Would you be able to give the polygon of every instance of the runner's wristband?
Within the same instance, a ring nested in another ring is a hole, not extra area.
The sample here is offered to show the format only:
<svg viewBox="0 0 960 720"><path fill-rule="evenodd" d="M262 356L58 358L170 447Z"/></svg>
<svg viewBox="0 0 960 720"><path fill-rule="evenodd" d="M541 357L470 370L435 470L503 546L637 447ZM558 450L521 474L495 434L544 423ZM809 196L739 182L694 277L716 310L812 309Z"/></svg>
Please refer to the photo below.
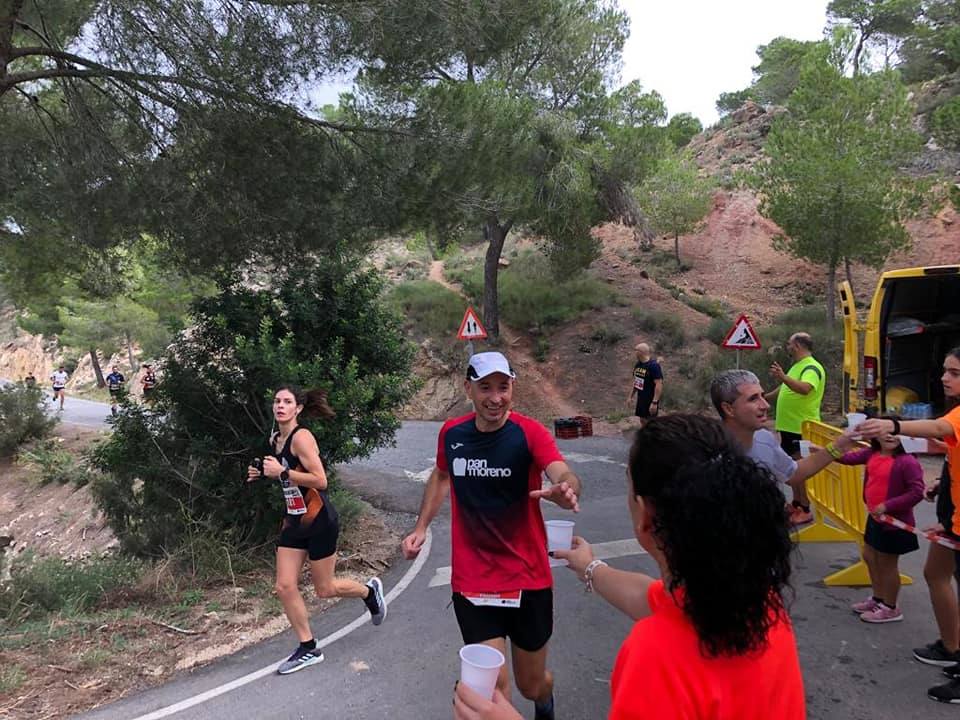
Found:
<svg viewBox="0 0 960 720"><path fill-rule="evenodd" d="M841 458L843 456L843 452L841 451L831 442L826 445L824 449L829 453L832 458L837 459Z"/></svg>
<svg viewBox="0 0 960 720"><path fill-rule="evenodd" d="M593 593L593 575L596 569L601 566L608 566L608 564L602 560L596 559L588 564L584 571L585 593Z"/></svg>
<svg viewBox="0 0 960 720"><path fill-rule="evenodd" d="M893 429L891 434L895 435L899 435L901 431L900 422L897 418L889 418L893 424Z"/></svg>

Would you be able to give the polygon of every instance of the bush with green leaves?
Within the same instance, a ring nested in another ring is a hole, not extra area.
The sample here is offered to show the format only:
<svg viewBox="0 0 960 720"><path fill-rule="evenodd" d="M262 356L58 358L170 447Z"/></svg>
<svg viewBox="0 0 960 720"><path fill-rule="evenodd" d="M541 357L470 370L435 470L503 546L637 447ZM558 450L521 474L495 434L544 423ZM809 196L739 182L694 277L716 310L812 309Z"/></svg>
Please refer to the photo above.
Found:
<svg viewBox="0 0 960 720"><path fill-rule="evenodd" d="M34 561L30 557L19 560L12 569L10 582L0 587L0 618L10 622L17 622L52 612L89 610L108 598L110 593L119 589L134 587L143 571L142 564L129 558L114 556L103 556L83 561L71 561L58 558L47 558Z"/></svg>
<svg viewBox="0 0 960 720"><path fill-rule="evenodd" d="M396 285L387 296L388 301L400 315L428 335L441 336L456 332L465 311L466 302L461 296L438 283L430 280L413 280Z"/></svg>
<svg viewBox="0 0 960 720"><path fill-rule="evenodd" d="M931 116L930 126L935 139L943 147L954 150L960 150L960 97L955 97L936 109Z"/></svg>
<svg viewBox="0 0 960 720"><path fill-rule="evenodd" d="M215 534L242 548L265 542L275 534L283 500L275 482L245 482L248 461L266 453L273 420L271 406L274 389L288 383L325 389L337 416L328 422L305 421L317 437L322 459L328 467L366 454L391 441L399 423L396 413L417 388L410 369L414 349L403 337L399 319L381 304L382 283L376 273L345 260L301 258L293 269L277 273L268 289L254 289L239 283L224 288L218 295L200 300L194 306L195 327L182 335L165 357L153 407L125 405L115 420L112 438L97 449L94 460L105 476L90 485L125 551L154 555L174 550L186 531Z"/></svg>
<svg viewBox="0 0 960 720"><path fill-rule="evenodd" d="M50 483L71 484L80 487L87 485L98 473L91 467L88 457L79 458L61 446L62 438L48 438L23 449L18 455L18 460L29 465L35 472L36 477L43 486Z"/></svg>
<svg viewBox="0 0 960 720"><path fill-rule="evenodd" d="M32 439L41 439L49 435L56 423L55 419L47 417L44 411L45 400L40 388L31 388L19 383L0 387L0 457L8 457L14 454L23 443Z"/></svg>
<svg viewBox="0 0 960 720"><path fill-rule="evenodd" d="M555 275L548 259L540 253L527 250L518 254L509 267L499 272L499 292L501 317L508 325L523 329L555 326L572 320L588 310L606 307L617 301L616 294L603 282L582 271L560 279ZM467 295L476 301L483 297L483 268L479 261L473 264L458 258L446 266L447 276L461 284Z"/></svg>
<svg viewBox="0 0 960 720"><path fill-rule="evenodd" d="M638 329L647 333L654 350L660 349L671 350L682 347L687 339L683 321L675 315L658 311L647 311L636 307L632 313L637 325Z"/></svg>

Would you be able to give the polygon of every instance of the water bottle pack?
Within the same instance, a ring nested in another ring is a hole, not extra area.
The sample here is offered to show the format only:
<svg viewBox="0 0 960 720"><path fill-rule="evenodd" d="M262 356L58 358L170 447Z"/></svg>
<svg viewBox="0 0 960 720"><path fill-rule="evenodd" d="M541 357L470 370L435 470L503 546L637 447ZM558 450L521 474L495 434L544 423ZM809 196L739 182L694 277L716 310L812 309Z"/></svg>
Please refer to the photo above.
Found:
<svg viewBox="0 0 960 720"><path fill-rule="evenodd" d="M899 414L901 418L910 420L919 419L929 419L933 417L933 407L931 403L906 403L899 408Z"/></svg>

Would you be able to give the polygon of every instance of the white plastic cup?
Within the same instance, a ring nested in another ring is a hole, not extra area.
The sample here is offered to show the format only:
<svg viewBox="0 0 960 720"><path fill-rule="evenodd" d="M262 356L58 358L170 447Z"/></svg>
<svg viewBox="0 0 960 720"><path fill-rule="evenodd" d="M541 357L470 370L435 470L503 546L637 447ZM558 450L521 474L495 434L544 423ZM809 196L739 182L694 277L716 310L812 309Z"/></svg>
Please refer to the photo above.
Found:
<svg viewBox="0 0 960 720"><path fill-rule="evenodd" d="M469 644L462 647L459 653L461 661L460 680L486 699L492 700L500 668L505 664L505 657L498 649L482 644Z"/></svg>
<svg viewBox="0 0 960 720"><path fill-rule="evenodd" d="M571 549L572 545L573 529L575 524L573 521L561 520L547 520L545 523L547 535L547 547L548 551L559 550L566 550ZM551 566L565 566L569 564L566 560L551 558L550 563Z"/></svg>
<svg viewBox="0 0 960 720"><path fill-rule="evenodd" d="M848 429L852 430L862 423L867 420L866 414L862 413L847 413L846 418L847 416Z"/></svg>
<svg viewBox="0 0 960 720"><path fill-rule="evenodd" d="M926 438L916 438L900 435L896 436L900 441L906 453L926 453L928 444Z"/></svg>
<svg viewBox="0 0 960 720"><path fill-rule="evenodd" d="M809 457L811 449L811 441L801 439L799 442L800 454L802 458Z"/></svg>

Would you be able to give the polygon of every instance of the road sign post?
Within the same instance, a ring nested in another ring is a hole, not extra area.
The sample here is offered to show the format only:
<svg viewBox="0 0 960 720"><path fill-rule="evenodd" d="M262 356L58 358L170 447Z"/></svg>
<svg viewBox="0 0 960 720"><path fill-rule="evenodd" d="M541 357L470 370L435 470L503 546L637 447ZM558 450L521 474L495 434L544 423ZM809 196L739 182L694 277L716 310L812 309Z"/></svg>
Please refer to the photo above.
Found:
<svg viewBox="0 0 960 720"><path fill-rule="evenodd" d="M741 314L721 344L722 347L736 350L736 367L740 369L740 350L760 350L761 348L759 337L751 325L747 315Z"/></svg>
<svg viewBox="0 0 960 720"><path fill-rule="evenodd" d="M466 350L468 358L474 354L473 340L478 339L487 339L487 333L478 316L472 307L468 307L461 322L457 335L458 339L466 341Z"/></svg>

